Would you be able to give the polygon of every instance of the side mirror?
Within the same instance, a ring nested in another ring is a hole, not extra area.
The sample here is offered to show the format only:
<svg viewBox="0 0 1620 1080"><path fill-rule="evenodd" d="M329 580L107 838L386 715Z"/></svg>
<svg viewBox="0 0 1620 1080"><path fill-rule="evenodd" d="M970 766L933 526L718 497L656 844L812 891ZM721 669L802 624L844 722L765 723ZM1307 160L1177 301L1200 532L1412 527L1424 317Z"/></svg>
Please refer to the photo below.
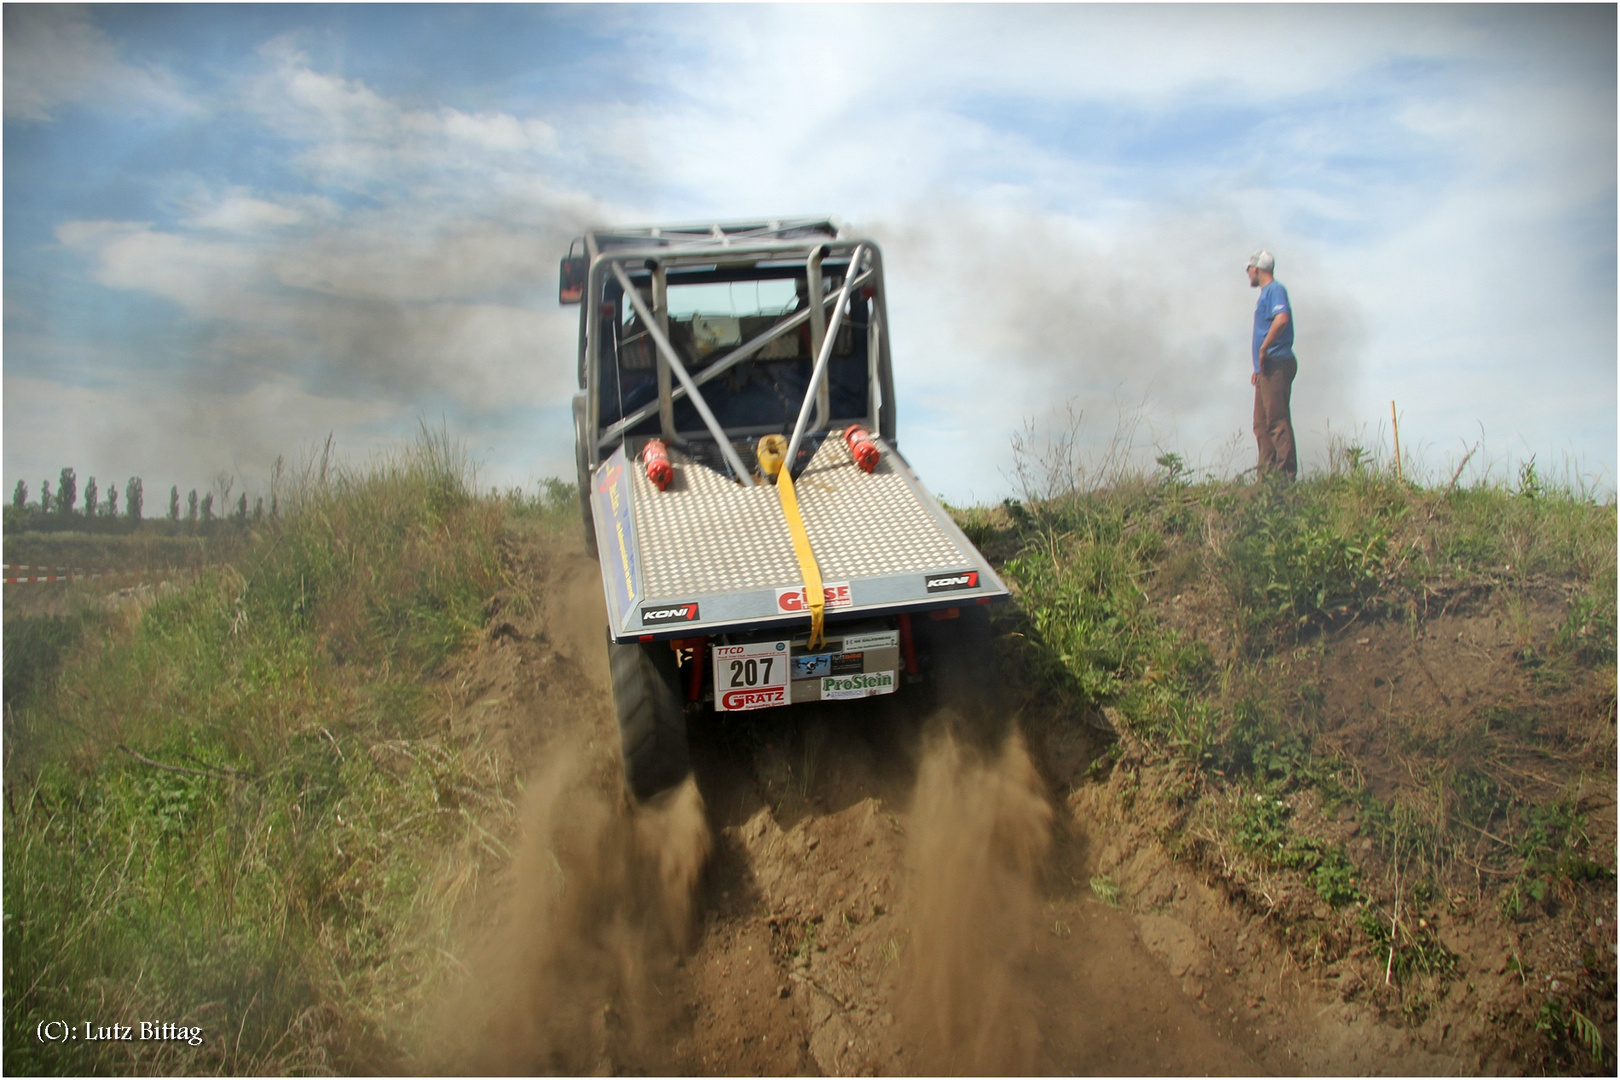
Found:
<svg viewBox="0 0 1620 1080"><path fill-rule="evenodd" d="M573 304L582 302L588 271L586 256L570 254L561 260L559 271L559 303L564 304Z"/></svg>

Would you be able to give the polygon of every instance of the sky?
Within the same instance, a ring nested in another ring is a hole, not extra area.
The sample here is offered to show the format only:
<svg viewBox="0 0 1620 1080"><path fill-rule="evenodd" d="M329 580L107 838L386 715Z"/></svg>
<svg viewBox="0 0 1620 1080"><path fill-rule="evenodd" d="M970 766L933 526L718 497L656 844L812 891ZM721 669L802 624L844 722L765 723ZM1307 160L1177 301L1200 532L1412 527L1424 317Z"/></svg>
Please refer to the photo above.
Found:
<svg viewBox="0 0 1620 1080"><path fill-rule="evenodd" d="M296 469L328 438L355 463L412 439L424 424L463 440L484 486L527 486L573 473L571 419L577 309L557 305L557 262L585 225L831 214L879 242L885 254L901 448L930 488L958 505L1022 494L1064 446L1095 470L1112 444L1141 465L1166 452L1220 476L1252 468L1249 253L1268 248L1293 302L1299 368L1292 407L1305 472L1326 467L1331 445L1387 445L1391 400L1410 462L1440 479L1475 444L1472 469L1574 476L1612 493L1616 468L1616 27L1614 6L742 5L54 6L4 5L4 485L37 487L67 465L105 484L139 474L148 493L220 484L263 493L278 455Z"/></svg>

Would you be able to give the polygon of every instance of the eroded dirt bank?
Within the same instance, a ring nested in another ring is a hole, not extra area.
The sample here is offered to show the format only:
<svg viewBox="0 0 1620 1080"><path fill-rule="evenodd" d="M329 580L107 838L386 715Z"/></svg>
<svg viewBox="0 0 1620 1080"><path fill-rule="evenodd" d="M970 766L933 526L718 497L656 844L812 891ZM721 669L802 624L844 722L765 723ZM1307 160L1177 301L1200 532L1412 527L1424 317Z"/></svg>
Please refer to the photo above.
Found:
<svg viewBox="0 0 1620 1080"><path fill-rule="evenodd" d="M517 536L508 554L513 588L493 605L487 636L454 683L455 724L505 755L524 780L511 860L468 908L456 979L422 1023L417 1066L445 1071L752 1074L1001 1073L1181 1074L1474 1072L1489 1066L1454 1038L1387 1026L1292 966L1250 914L1156 848L1146 828L1121 816L1105 785L1075 783L1102 743L1080 725L1041 724L1027 739L1017 723L987 733L979 720L895 698L707 723L693 731L696 782L650 807L630 808L619 791L598 570L574 545ZM1106 904L1089 882L1106 871L1131 892L1121 907Z"/></svg>

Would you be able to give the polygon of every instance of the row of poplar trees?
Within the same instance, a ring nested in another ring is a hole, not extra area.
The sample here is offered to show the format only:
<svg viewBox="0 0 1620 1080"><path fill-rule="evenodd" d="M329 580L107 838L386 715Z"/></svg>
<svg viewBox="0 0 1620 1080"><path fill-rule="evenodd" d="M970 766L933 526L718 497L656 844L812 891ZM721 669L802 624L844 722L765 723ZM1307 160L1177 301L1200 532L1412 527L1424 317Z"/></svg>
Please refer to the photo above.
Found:
<svg viewBox="0 0 1620 1080"><path fill-rule="evenodd" d="M119 488L114 484L108 487L105 500L101 500L96 479L92 476L86 482L81 510L75 469L69 467L61 470L58 486L53 493L49 480L42 481L38 502L30 502L28 484L20 479L13 490L12 505L19 511L64 516L81 514L86 517L119 517ZM186 501L185 520L209 522L215 520L214 495L211 491L200 498L197 489L191 489ZM125 486L123 515L133 521L142 521L144 507L143 485L140 477L130 477ZM168 519L177 522L182 520L181 501L178 486L172 486L169 500ZM242 493L236 504L234 518L242 522L249 518L247 495ZM251 515L254 521L262 518L264 509L262 496L257 501Z"/></svg>

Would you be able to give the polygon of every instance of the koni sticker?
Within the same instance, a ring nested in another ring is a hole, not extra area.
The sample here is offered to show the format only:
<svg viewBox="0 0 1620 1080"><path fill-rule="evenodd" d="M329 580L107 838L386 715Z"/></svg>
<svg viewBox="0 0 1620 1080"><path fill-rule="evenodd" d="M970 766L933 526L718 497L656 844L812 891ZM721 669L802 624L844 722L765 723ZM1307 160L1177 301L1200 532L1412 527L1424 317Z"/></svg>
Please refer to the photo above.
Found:
<svg viewBox="0 0 1620 1080"><path fill-rule="evenodd" d="M821 700L851 699L893 693L895 689L895 671L887 671L825 677L821 680Z"/></svg>
<svg viewBox="0 0 1620 1080"><path fill-rule="evenodd" d="M808 612L807 591L804 587L777 589L777 605L779 612L788 613ZM848 608L853 605L850 595L850 582L823 583L824 609Z"/></svg>
<svg viewBox="0 0 1620 1080"><path fill-rule="evenodd" d="M641 607L641 618L644 626L652 626L675 622L694 621L699 618L699 606L696 602L669 605L647 606Z"/></svg>
<svg viewBox="0 0 1620 1080"><path fill-rule="evenodd" d="M929 575L925 577L925 588L928 593L974 589L979 588L979 570L964 570L949 573Z"/></svg>
<svg viewBox="0 0 1620 1080"><path fill-rule="evenodd" d="M789 704L788 688L790 669L788 642L784 641L712 646L716 709L722 711L741 711L780 706Z"/></svg>

